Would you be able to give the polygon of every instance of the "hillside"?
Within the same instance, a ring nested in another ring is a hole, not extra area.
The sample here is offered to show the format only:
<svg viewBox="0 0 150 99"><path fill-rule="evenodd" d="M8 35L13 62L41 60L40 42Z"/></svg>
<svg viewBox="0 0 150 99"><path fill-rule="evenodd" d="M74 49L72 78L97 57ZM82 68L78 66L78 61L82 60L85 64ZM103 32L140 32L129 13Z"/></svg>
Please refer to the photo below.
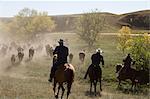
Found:
<svg viewBox="0 0 150 99"><path fill-rule="evenodd" d="M70 31L74 32L75 30L75 22L77 21L77 17L78 18L84 14L74 14L72 15L66 15L52 16L52 19L54 19L56 24L57 24L56 29L53 31L57 32L66 31L72 32ZM117 20L119 17L118 15L110 13L100 13L101 15L105 17L106 23L106 28L105 26L104 31L108 31L108 29L114 31L117 27L118 29L118 24L115 22L119 21Z"/></svg>
<svg viewBox="0 0 150 99"><path fill-rule="evenodd" d="M140 11L128 13L123 14L119 15L106 12L101 12L100 15L103 15L105 18L105 22L106 22L105 26L103 30L103 32L114 32L118 31L119 28L121 28L121 26L125 25L129 26L133 29L140 30L150 30L150 10L144 10ZM67 31L71 32L75 32L75 25L76 19L83 15L84 14L73 14L71 15L65 15L49 16L54 20L57 25L54 31L52 32L69 32ZM0 20L4 22L8 22L11 21L11 18L2 18L1 16Z"/></svg>
<svg viewBox="0 0 150 99"><path fill-rule="evenodd" d="M121 26L126 25L130 26L131 28L136 29L149 30L150 28L149 23L150 25L150 10L142 10L144 11L140 11L129 13L127 13L119 15L105 12L101 13L100 14L104 16L105 16L106 24L106 26L103 31L106 31L107 32L109 28L110 33L112 31L118 30ZM57 31L73 31L75 30L74 25L75 22L77 18L81 16L82 15L84 14L75 14L73 15L66 15L52 16L52 19L54 19L57 25L56 29L54 30Z"/></svg>
<svg viewBox="0 0 150 99"><path fill-rule="evenodd" d="M133 28L140 29L144 29L149 30L150 28L150 10L142 10L144 11L140 11L129 13L124 14L120 15L119 22L123 22L128 24Z"/></svg>

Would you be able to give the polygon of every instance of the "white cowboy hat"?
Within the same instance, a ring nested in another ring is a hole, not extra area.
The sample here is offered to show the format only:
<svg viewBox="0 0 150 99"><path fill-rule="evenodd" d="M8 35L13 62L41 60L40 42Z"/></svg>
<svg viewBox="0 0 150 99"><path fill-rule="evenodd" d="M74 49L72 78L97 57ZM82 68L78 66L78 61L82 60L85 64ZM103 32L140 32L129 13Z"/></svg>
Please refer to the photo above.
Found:
<svg viewBox="0 0 150 99"><path fill-rule="evenodd" d="M104 52L100 49L102 48L98 48L97 50L96 48L96 52L102 53Z"/></svg>

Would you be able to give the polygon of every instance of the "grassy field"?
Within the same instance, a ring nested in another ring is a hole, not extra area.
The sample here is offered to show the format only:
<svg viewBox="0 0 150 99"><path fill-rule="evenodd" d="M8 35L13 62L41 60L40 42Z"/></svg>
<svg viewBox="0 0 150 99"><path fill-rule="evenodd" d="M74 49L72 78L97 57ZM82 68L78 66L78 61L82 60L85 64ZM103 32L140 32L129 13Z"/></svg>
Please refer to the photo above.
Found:
<svg viewBox="0 0 150 99"><path fill-rule="evenodd" d="M77 36L78 35L68 33L64 34L59 33L59 34L54 33L56 34L45 34L44 39L48 42L53 42L58 40L59 38L68 39L70 52L74 54L74 58L72 63L74 66L76 70L75 75L75 81L72 88L71 94L69 98L72 99L128 99L149 99L149 95L148 94L149 90L148 86L140 88L140 91L136 93L127 90L129 89L131 84L125 83L124 84L124 88L120 90L116 88L118 83L115 76L115 66L117 63L121 63L124 56L116 47L117 45L117 41L116 36L108 36L108 35L100 37L100 39L96 46L89 51L86 46L85 42L81 41ZM46 58L45 53L35 53L35 56L32 61L26 61L28 56L27 53L25 58L21 64L13 65L10 64L10 59L6 57L2 62L1 60L0 75L0 99L54 99L54 96L52 88L53 88L53 84L48 82L49 72L51 64L51 60L47 57ZM103 69L102 67L103 72L102 81L102 86L103 90L100 94L99 89L99 84L97 87L98 92L96 98L94 95L90 95L89 92L89 87L90 85L88 80L84 80L83 78L86 71L91 62L90 60L91 54L95 52L95 49L96 48L99 47L104 50L103 56L104 54L105 65ZM80 64L79 60L78 59L78 52L83 49L87 50L86 51L86 59L84 63L85 64Z"/></svg>

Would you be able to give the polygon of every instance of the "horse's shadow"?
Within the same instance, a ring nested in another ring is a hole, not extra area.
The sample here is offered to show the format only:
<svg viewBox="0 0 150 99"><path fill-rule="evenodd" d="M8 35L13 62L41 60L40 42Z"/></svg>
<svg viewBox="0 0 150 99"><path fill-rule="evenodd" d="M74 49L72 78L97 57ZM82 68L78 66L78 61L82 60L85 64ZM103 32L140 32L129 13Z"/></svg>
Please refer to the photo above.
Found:
<svg viewBox="0 0 150 99"><path fill-rule="evenodd" d="M130 94L134 95L141 94L141 93L145 95L148 95L148 90L144 90L140 88L136 89L126 88L120 87L115 88L119 91L120 91L125 94Z"/></svg>
<svg viewBox="0 0 150 99"><path fill-rule="evenodd" d="M96 96L95 95L95 93L94 92L86 91L85 92L85 96L88 96L92 98L93 96L93 98L96 97L100 97L102 96L100 92L98 91L96 92Z"/></svg>

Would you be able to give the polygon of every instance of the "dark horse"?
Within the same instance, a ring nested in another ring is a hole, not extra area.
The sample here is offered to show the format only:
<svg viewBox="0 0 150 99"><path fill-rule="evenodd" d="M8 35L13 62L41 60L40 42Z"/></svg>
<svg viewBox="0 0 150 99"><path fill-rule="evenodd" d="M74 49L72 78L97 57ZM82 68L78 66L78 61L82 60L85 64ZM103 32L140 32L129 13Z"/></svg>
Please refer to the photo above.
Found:
<svg viewBox="0 0 150 99"><path fill-rule="evenodd" d="M119 63L116 67L116 73L118 73L118 76L117 77L119 81L118 87L120 87L121 81L125 81L126 79L130 79L132 83L131 90L133 87L133 85L136 89L136 85L139 84L145 84L149 83L149 71L147 70L140 70L138 71L132 68L131 67L128 73L123 71L125 70L124 69L122 65L120 64Z"/></svg>
<svg viewBox="0 0 150 99"><path fill-rule="evenodd" d="M94 86L94 93L96 97L96 89L97 84L98 80L100 84L100 89L102 92L101 82L102 72L100 67L100 71L98 71L98 67L91 65L90 66L87 72L88 72L88 73L90 80L90 94L92 91L92 83Z"/></svg>
<svg viewBox="0 0 150 99"><path fill-rule="evenodd" d="M61 87L62 91L61 99L63 99L63 94L64 96L65 89L63 85L63 84L67 84L67 99L68 99L68 97L70 93L71 87L74 80L75 69L74 68L71 64L67 64L67 63L63 65L60 65L58 69L56 70L54 78L54 89L53 87L55 98L57 99L59 95L59 91ZM58 90L56 95L56 86L58 83Z"/></svg>
<svg viewBox="0 0 150 99"><path fill-rule="evenodd" d="M119 63L116 67L116 73L118 73L117 80L118 78L119 82L118 87L122 86L120 85L121 83L121 81L125 81L126 79L130 79L132 83L131 89L132 89L134 85L136 88L136 80L135 82L137 71L135 69L131 68L130 69L127 74L127 72L125 72L125 68L122 68L124 67L120 64Z"/></svg>

